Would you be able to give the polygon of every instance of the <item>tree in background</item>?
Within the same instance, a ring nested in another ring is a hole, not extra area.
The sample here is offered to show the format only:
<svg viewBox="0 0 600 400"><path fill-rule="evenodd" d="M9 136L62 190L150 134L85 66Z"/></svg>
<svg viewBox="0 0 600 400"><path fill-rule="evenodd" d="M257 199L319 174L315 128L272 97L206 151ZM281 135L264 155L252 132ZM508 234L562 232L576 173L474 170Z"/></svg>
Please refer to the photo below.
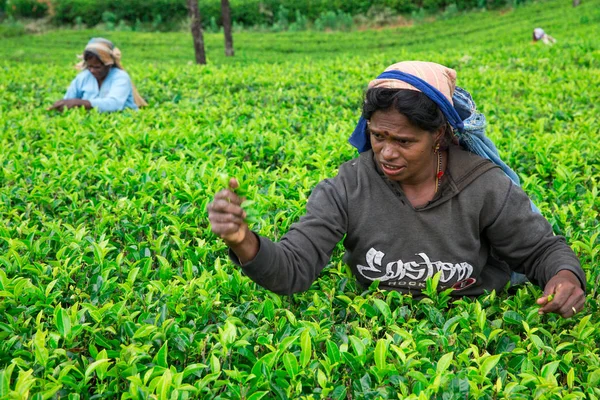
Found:
<svg viewBox="0 0 600 400"><path fill-rule="evenodd" d="M196 63L206 65L206 59L204 41L202 28L201 23L201 16L200 11L198 5L198 0L187 0L188 7L189 13L191 20L191 29L193 40L195 53Z"/></svg>
<svg viewBox="0 0 600 400"><path fill-rule="evenodd" d="M225 41L225 56L233 56L234 54L232 33L231 31L232 27L231 18L231 14L229 0L221 0L221 9L223 25Z"/></svg>

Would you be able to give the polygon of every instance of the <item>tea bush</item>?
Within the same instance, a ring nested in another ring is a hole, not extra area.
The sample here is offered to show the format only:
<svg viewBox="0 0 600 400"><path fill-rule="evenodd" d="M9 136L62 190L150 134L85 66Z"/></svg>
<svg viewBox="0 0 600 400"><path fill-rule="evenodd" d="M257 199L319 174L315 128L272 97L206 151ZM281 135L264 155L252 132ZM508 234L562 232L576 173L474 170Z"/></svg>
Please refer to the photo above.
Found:
<svg viewBox="0 0 600 400"><path fill-rule="evenodd" d="M561 1L530 5L506 14L484 13L453 17L428 25L376 31L337 33L305 32L275 34L249 33L235 35L236 58L223 57L222 35L206 34L209 66L194 66L191 40L187 34L67 31L1 40L0 53L0 345L0 398L244 399L290 398L373 399L396 398L425 399L596 399L600 397L600 316L598 301L600 145L598 141L600 69L599 0L587 0L576 9ZM408 59L433 60L457 69L459 85L471 91L489 122L488 131L505 159L521 176L525 189L579 256L588 278L587 308L573 319L538 315L535 300L542 290L531 285L474 299L451 300L430 281L423 301L372 287L361 289L342 263L341 248L308 292L288 297L277 296L255 285L228 260L225 246L210 233L205 207L221 184L222 173L241 178L260 216L253 229L276 239L303 213L308 194L319 180L334 175L339 165L357 155L347 142L360 113L361 97L368 81L392 62ZM150 106L140 111L109 114L72 110L57 115L44 109L61 96L76 72L72 66L90 36L106 35L122 49L124 65ZM531 29L540 24L559 41L553 46L531 45Z"/></svg>

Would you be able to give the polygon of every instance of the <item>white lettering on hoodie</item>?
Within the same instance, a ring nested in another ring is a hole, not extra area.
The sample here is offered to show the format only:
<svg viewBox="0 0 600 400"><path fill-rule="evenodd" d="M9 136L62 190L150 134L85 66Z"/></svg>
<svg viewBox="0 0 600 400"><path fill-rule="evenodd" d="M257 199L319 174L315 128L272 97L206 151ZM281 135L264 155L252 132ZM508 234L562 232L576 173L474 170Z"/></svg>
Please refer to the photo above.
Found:
<svg viewBox="0 0 600 400"><path fill-rule="evenodd" d="M367 266L357 265L358 272L365 278L369 280L377 280L390 283L404 280L417 281L424 281L428 278L432 278L437 272L441 272L440 283L447 283L453 280L459 282L464 280L470 278L473 272L473 266L466 262L455 263L438 261L432 262L428 256L424 253L417 253L421 260L405 262L399 260L388 262L383 269L383 260L385 253L372 248L365 255Z"/></svg>

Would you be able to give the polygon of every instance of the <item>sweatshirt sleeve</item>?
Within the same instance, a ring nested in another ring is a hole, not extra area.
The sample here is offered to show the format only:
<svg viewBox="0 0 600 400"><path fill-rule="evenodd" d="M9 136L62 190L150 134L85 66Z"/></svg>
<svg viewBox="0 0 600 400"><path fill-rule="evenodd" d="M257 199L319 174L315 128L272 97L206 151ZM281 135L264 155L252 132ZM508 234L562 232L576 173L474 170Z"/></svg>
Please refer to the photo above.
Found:
<svg viewBox="0 0 600 400"><path fill-rule="evenodd" d="M241 267L244 273L261 286L279 294L290 294L307 290L327 264L336 245L345 235L347 226L347 211L345 195L340 193L330 180L324 180L316 186L309 198L306 208L306 214L290 227L289 231L284 235L278 244L264 237L259 236L260 248L255 258ZM234 253L230 251L230 256L233 262L240 265Z"/></svg>
<svg viewBox="0 0 600 400"><path fill-rule="evenodd" d="M132 85L129 76L125 73L119 73L114 78L112 84L111 82L110 90L105 97L96 98L89 100L92 106L100 112L111 112L123 110L128 97L132 91Z"/></svg>
<svg viewBox="0 0 600 400"><path fill-rule="evenodd" d="M586 280L585 275L576 256L563 237L554 234L548 221L542 215L532 211L529 198L520 187L510 183L508 187L503 201L495 218L485 230L486 235L498 256L509 264L512 269L518 272L525 273L530 280L536 282L543 288L552 277L562 270L568 270L574 273L579 279L582 289L586 288Z"/></svg>
<svg viewBox="0 0 600 400"><path fill-rule="evenodd" d="M63 99L67 100L68 99L80 99L82 96L80 89L79 91L80 83L80 75L79 75L74 79L72 80Z"/></svg>

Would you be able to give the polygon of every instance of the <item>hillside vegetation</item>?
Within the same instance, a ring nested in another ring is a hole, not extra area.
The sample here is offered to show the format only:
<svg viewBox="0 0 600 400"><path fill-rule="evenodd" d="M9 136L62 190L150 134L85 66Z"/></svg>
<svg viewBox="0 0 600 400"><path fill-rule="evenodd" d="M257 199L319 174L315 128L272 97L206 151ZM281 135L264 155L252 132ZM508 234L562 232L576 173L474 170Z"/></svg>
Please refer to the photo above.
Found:
<svg viewBox="0 0 600 400"><path fill-rule="evenodd" d="M400 15L420 17L424 15L443 11L452 12L474 9L495 9L518 6L529 0L230 0L233 26L256 29L295 30L305 30L308 24L321 29L334 27L341 22L347 26L352 24L354 18L374 17L384 19ZM5 14L12 18L49 18L55 25L86 25L90 27L100 24L117 29L149 30L176 30L178 25L189 17L185 1L175 0L129 0L125 2L118 0L0 0L0 21ZM198 0L204 27L213 31L221 25L221 0Z"/></svg>
<svg viewBox="0 0 600 400"><path fill-rule="evenodd" d="M553 0L504 13L480 12L427 24L385 30L342 33L236 34L236 57L224 58L222 35L206 35L209 66L194 66L191 38L185 33L125 33L68 30L1 40L0 55L0 398L27 399L189 399L395 399L600 399L599 225L600 134L600 0L586 0L576 9L569 2ZM276 239L303 213L308 195L319 180L335 175L339 165L357 155L346 140L354 128L367 82L393 62L413 59L435 61L458 70L458 84L471 92L489 121L488 131L504 159L519 173L525 190L580 258L588 279L587 308L572 319L538 315L535 300L542 290L532 285L455 302L429 282L426 298L420 301L392 292L360 288L343 263L340 247L329 264L308 292L288 297L277 296L255 285L229 261L224 244L210 233L205 205L222 186L221 173L240 178L259 217L253 229ZM44 110L62 95L76 71L72 68L89 37L106 35L122 49L123 62L149 106L140 111L108 115L73 109L58 115ZM558 40L554 47L531 43L531 31L539 25Z"/></svg>

